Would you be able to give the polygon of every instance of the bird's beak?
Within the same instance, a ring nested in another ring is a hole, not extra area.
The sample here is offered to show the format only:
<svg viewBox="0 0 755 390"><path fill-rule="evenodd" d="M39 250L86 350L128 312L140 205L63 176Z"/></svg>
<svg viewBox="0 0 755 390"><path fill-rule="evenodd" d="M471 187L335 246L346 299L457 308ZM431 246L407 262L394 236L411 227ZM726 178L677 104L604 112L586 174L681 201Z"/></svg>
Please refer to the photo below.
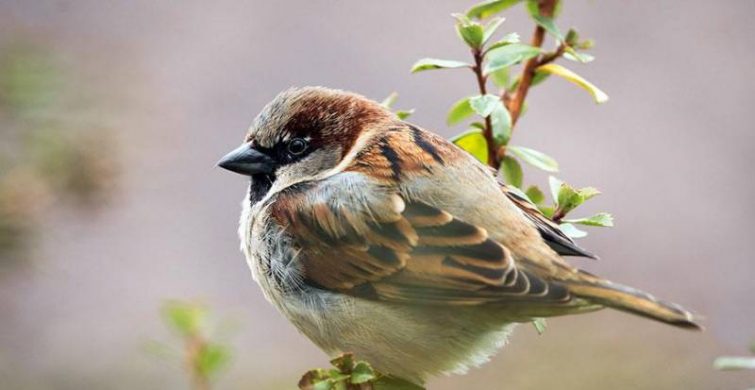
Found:
<svg viewBox="0 0 755 390"><path fill-rule="evenodd" d="M273 173L276 167L275 161L265 154L253 148L248 142L240 146L223 157L217 164L220 167L239 174L250 176L257 174L266 174Z"/></svg>

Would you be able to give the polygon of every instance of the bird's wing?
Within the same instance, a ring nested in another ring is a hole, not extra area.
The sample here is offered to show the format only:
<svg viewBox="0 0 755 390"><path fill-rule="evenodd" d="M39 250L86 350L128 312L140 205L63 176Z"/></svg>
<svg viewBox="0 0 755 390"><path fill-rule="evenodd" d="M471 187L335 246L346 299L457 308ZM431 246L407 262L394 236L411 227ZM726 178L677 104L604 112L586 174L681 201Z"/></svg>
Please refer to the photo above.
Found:
<svg viewBox="0 0 755 390"><path fill-rule="evenodd" d="M271 216L287 230L300 250L296 260L303 271L305 283L318 287L364 298L422 304L470 305L525 302L567 303L572 296L564 286L517 266L509 249L490 238L485 229L467 223L445 211L427 203L408 200L389 187L373 183L359 174L341 174L336 183L317 183L293 187L281 192L270 207Z"/></svg>
<svg viewBox="0 0 755 390"><path fill-rule="evenodd" d="M502 192L518 207L522 210L527 218L535 225L546 244L557 253L563 256L579 256L597 259L597 256L579 246L568 236L564 233L558 225L541 213L537 206L513 191L504 183L499 181Z"/></svg>

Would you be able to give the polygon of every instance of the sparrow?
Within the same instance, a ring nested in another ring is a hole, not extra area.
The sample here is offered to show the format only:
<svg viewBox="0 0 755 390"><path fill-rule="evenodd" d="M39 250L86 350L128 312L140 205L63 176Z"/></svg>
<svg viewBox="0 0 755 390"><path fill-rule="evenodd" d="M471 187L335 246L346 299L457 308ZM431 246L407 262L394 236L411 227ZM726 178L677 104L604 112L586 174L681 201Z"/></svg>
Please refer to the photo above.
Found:
<svg viewBox="0 0 755 390"><path fill-rule="evenodd" d="M609 307L683 328L700 329L693 315L676 304L660 301L650 294L600 278L568 264L564 256L596 257L577 245L531 203L506 186L492 170L447 140L399 118L376 102L353 93L319 87L286 89L265 106L250 127L242 145L221 159L218 166L252 178L243 204L239 230L242 249L253 276L267 299L302 333L332 357L348 351L371 363L378 370L419 384L436 375L462 373L487 361L505 343L515 325L538 318L590 312Z"/></svg>

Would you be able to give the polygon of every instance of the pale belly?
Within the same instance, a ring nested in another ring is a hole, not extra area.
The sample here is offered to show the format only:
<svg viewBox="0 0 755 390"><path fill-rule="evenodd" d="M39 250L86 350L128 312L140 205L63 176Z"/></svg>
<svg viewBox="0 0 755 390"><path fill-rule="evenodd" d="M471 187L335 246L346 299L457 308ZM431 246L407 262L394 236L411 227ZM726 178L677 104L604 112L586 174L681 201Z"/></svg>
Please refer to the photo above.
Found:
<svg viewBox="0 0 755 390"><path fill-rule="evenodd" d="M300 291L288 293L269 291L265 294L275 306L306 336L332 357L345 352L352 352L358 358L369 362L380 371L418 382L435 375L466 372L469 368L478 366L488 361L493 354L506 343L514 325L505 323L500 316L489 313L489 309L465 307L413 306L372 301L308 287ZM263 280L260 286L270 285Z"/></svg>
<svg viewBox="0 0 755 390"><path fill-rule="evenodd" d="M242 247L253 275L267 299L305 335L328 354L332 356L351 351L359 359L368 361L379 371L421 383L428 377L442 374L461 373L486 362L506 341L514 326L500 311L489 307L433 306L396 304L353 297L312 287L302 282L296 263L296 256L285 234L264 218L251 218L250 210L246 208L239 233L242 239ZM264 210L258 210L257 216L264 214Z"/></svg>

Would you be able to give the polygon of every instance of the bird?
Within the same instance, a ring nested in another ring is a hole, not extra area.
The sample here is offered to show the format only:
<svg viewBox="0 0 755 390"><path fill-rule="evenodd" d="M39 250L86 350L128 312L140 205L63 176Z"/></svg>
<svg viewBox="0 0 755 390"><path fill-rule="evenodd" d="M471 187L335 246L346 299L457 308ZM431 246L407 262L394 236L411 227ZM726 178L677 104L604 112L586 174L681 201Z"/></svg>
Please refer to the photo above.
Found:
<svg viewBox="0 0 755 390"><path fill-rule="evenodd" d="M268 301L317 346L332 357L347 352L369 362L376 370L420 384L438 375L461 374L488 361L506 343L515 325L539 318L591 312L605 308L617 309L682 328L701 329L695 316L678 305L664 302L645 292L603 279L567 263L565 256L597 257L579 246L523 196L507 186L494 171L446 139L401 119L375 101L354 93L322 87L298 87L283 91L264 107L251 124L241 145L218 161L220 167L251 178L244 200L238 229L242 249L253 277Z"/></svg>

